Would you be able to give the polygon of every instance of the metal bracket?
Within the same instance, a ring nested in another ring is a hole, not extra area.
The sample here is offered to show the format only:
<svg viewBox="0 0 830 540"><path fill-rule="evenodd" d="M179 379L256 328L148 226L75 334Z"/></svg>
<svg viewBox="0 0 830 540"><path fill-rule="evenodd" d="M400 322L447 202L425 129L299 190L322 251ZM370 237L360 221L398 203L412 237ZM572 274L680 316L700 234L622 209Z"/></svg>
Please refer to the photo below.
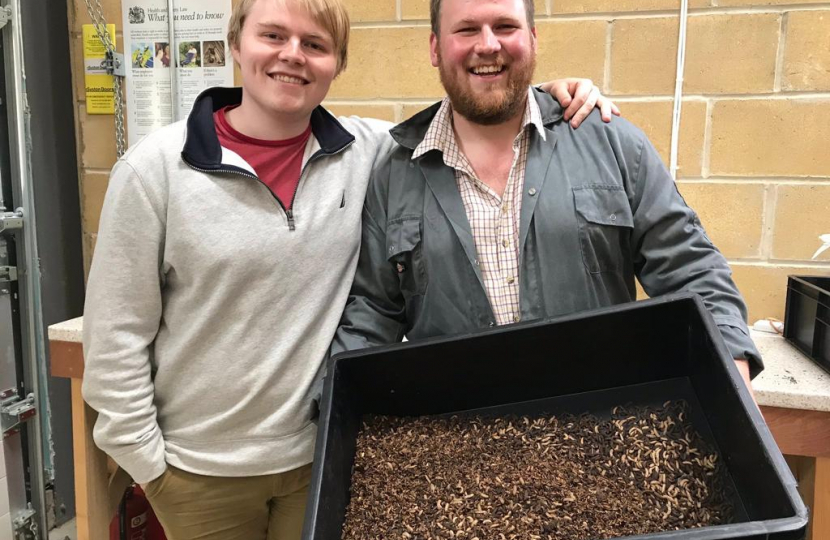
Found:
<svg viewBox="0 0 830 540"><path fill-rule="evenodd" d="M35 416L37 412L35 402L34 394L30 393L26 398L21 400L16 389L11 389L3 392L4 398L0 403L0 429L2 429L4 438L14 434L19 428L21 424Z"/></svg>
<svg viewBox="0 0 830 540"><path fill-rule="evenodd" d="M13 521L14 540L40 540L40 536L38 532L38 528L36 516L36 512L29 503L28 508L19 514Z"/></svg>
<svg viewBox="0 0 830 540"><path fill-rule="evenodd" d="M122 77L126 77L126 70L124 62L124 54L116 52L112 52L107 51L104 62L104 66L108 74Z"/></svg>
<svg viewBox="0 0 830 540"><path fill-rule="evenodd" d="M7 231L18 230L23 228L23 212L22 208L18 208L15 212L0 212L0 233Z"/></svg>
<svg viewBox="0 0 830 540"><path fill-rule="evenodd" d="M12 18L13 14L12 15L12 10L10 6L0 7L0 29L6 26Z"/></svg>
<svg viewBox="0 0 830 540"><path fill-rule="evenodd" d="M17 268L13 266L0 266L0 282L17 281L18 277Z"/></svg>

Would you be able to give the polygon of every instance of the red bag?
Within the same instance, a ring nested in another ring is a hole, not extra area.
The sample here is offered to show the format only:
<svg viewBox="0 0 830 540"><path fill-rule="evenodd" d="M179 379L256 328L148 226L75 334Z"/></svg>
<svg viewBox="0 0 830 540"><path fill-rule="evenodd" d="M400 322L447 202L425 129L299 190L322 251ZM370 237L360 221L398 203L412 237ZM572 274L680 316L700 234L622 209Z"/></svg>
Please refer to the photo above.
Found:
<svg viewBox="0 0 830 540"><path fill-rule="evenodd" d="M110 540L166 540L166 536L143 491L137 484L131 484L125 491L117 511L110 524Z"/></svg>

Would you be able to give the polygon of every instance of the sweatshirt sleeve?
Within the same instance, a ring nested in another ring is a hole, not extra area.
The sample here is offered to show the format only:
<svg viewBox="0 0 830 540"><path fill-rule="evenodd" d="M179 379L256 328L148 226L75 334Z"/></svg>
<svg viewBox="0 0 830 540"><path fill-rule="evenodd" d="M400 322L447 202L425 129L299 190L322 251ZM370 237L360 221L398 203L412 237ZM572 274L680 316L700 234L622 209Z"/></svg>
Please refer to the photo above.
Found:
<svg viewBox="0 0 830 540"><path fill-rule="evenodd" d="M122 158L113 169L100 219L99 232L88 280L84 316L84 344L85 366L82 391L86 402L99 413L94 429L94 441L139 483L145 483L160 476L165 471L164 442L157 422L151 364L152 347L159 327L162 310L162 261L165 227L158 197L154 203L136 170Z"/></svg>

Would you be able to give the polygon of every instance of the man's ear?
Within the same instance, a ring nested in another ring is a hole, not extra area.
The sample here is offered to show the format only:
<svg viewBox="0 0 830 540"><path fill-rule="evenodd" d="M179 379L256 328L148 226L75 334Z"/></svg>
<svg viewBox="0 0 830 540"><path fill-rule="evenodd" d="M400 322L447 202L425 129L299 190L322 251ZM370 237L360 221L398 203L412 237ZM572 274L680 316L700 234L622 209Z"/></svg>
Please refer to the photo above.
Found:
<svg viewBox="0 0 830 540"><path fill-rule="evenodd" d="M241 69L241 64L239 58L240 55L238 47L234 45L231 45L230 49L231 49L232 56L234 60L240 67Z"/></svg>
<svg viewBox="0 0 830 540"><path fill-rule="evenodd" d="M533 55L537 55L537 31L535 26L530 29L530 37L529 39L530 43L530 47Z"/></svg>
<svg viewBox="0 0 830 540"><path fill-rule="evenodd" d="M437 35L433 32L431 32L430 37L430 55L431 63L433 67L439 67L439 55L438 51L439 47L439 39Z"/></svg>

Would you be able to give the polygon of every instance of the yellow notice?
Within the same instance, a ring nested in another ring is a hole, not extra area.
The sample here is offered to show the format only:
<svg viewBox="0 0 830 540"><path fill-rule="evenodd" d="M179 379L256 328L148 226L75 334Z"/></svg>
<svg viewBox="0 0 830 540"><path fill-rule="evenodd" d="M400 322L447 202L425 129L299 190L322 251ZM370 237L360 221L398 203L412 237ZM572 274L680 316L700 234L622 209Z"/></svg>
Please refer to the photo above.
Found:
<svg viewBox="0 0 830 540"><path fill-rule="evenodd" d="M106 49L92 24L83 24L83 36L85 75L85 85L86 107L88 114L114 114L114 76L107 74L105 66ZM116 39L114 24L107 24L107 31L114 44Z"/></svg>

